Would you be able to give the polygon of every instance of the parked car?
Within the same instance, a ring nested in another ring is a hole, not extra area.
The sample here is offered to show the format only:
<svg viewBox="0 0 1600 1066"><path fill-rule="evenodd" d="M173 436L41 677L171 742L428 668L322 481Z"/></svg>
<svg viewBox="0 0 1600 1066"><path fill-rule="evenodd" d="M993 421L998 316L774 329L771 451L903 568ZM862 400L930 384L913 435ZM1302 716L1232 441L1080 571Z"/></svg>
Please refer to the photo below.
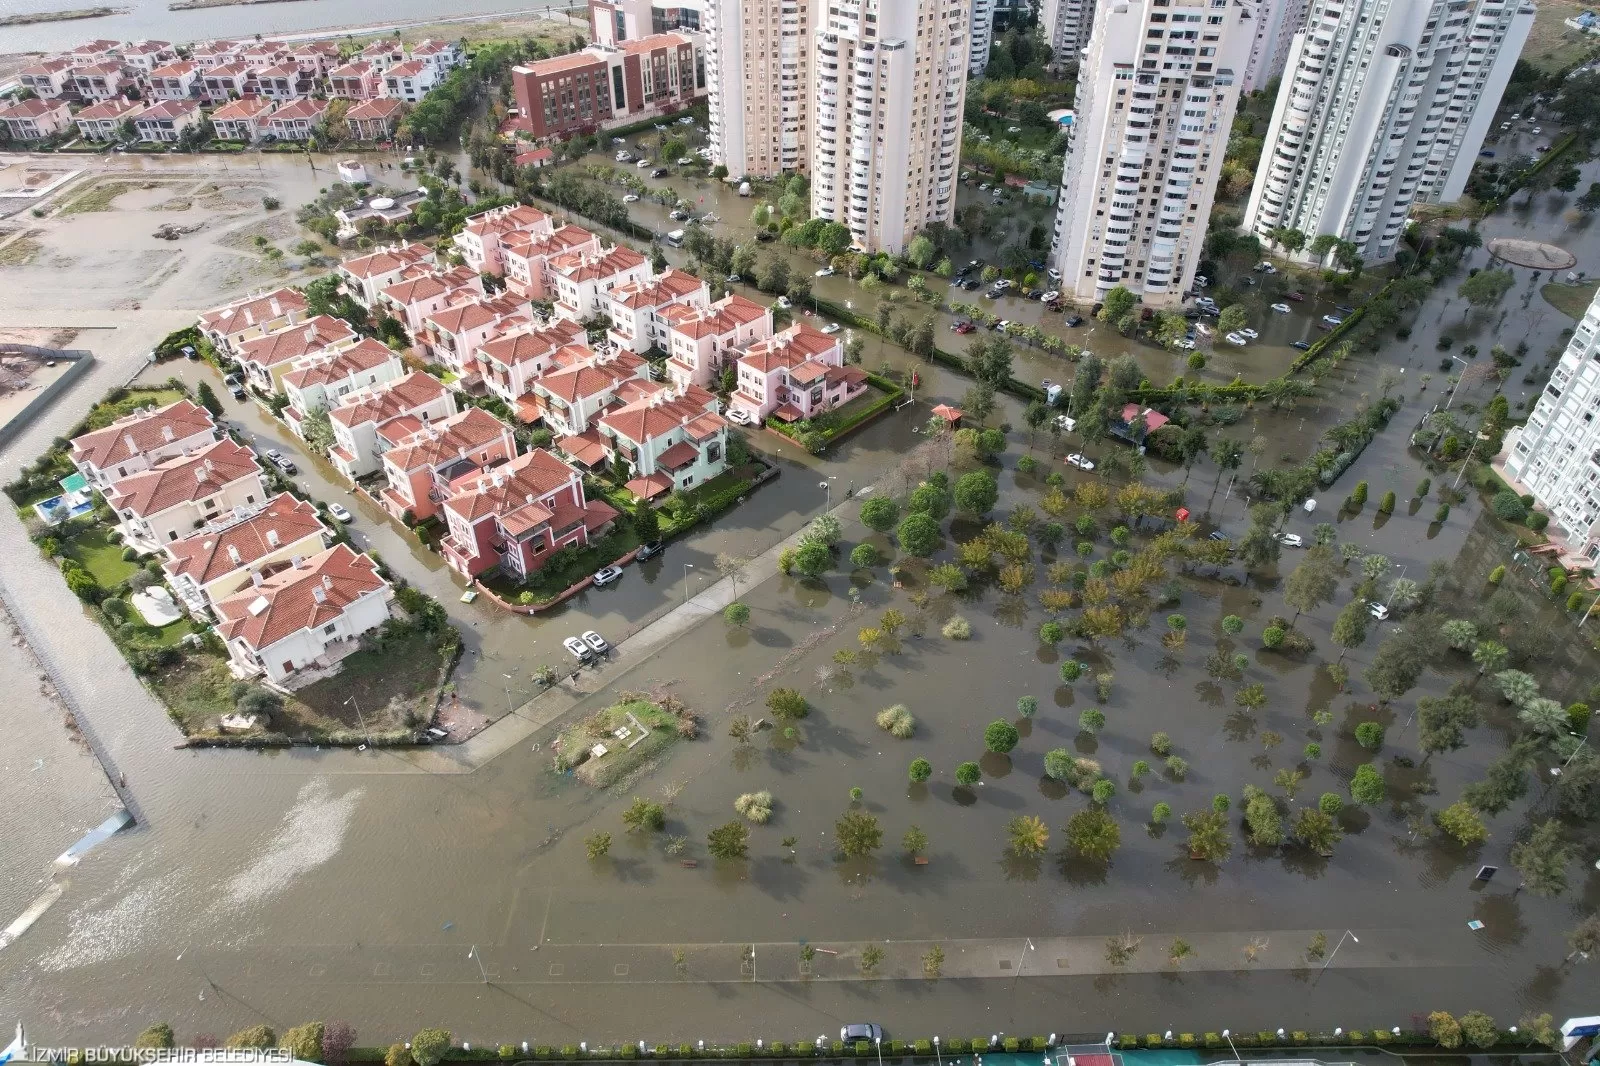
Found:
<svg viewBox="0 0 1600 1066"><path fill-rule="evenodd" d="M1064 414L1056 417L1054 421L1056 425L1060 427L1063 432L1074 432L1076 423L1074 419Z"/></svg>
<svg viewBox="0 0 1600 1066"><path fill-rule="evenodd" d="M1248 340L1237 332L1231 332L1226 335L1224 339L1229 343L1240 346L1244 346L1248 344Z"/></svg>
<svg viewBox="0 0 1600 1066"><path fill-rule="evenodd" d="M1300 548L1304 546L1303 540L1299 535L1285 532L1279 532L1272 535L1278 542L1287 547L1296 548Z"/></svg>
<svg viewBox="0 0 1600 1066"><path fill-rule="evenodd" d="M1369 615L1375 619L1380 621L1385 620L1389 617L1389 608L1384 604L1376 602L1372 602L1368 604Z"/></svg>
<svg viewBox="0 0 1600 1066"><path fill-rule="evenodd" d="M1298 291L1292 291L1285 294L1286 299L1295 302L1301 302L1305 300L1305 295Z"/></svg>
<svg viewBox="0 0 1600 1066"><path fill-rule="evenodd" d="M1197 322L1194 327L1195 331L1201 336L1211 336L1213 331L1210 327L1203 323Z"/></svg>
<svg viewBox="0 0 1600 1066"><path fill-rule="evenodd" d="M589 630L581 634L581 639L595 654L603 656L610 652L611 647L605 639L595 631Z"/></svg>
<svg viewBox="0 0 1600 1066"><path fill-rule="evenodd" d="M881 1027L874 1023L852 1023L841 1027L841 1040L848 1044L863 1040L871 1042L881 1041L883 1034Z"/></svg>
<svg viewBox="0 0 1600 1066"><path fill-rule="evenodd" d="M1084 321L1082 316L1075 313L1065 319L1065 324L1069 327L1077 327L1082 325Z"/></svg>
<svg viewBox="0 0 1600 1066"><path fill-rule="evenodd" d="M651 178L661 178L666 176L670 172L665 168L657 167L651 171Z"/></svg>
<svg viewBox="0 0 1600 1066"><path fill-rule="evenodd" d="M1231 539L1227 535L1222 529L1215 529L1208 534L1208 539L1214 541L1227 541Z"/></svg>
<svg viewBox="0 0 1600 1066"><path fill-rule="evenodd" d="M1530 132L1536 135L1542 133L1542 127L1538 126L1534 126Z"/></svg>
<svg viewBox="0 0 1600 1066"><path fill-rule="evenodd" d="M1331 314L1323 315L1321 321L1331 326L1337 326L1343 323L1343 318L1339 316Z"/></svg>
<svg viewBox="0 0 1600 1066"><path fill-rule="evenodd" d="M1085 471L1093 471L1096 465L1086 457L1078 453L1070 453L1065 458L1065 462Z"/></svg>
<svg viewBox="0 0 1600 1066"><path fill-rule="evenodd" d="M742 276L737 274L728 274L725 279L725 283L730 284L734 284L742 282Z"/></svg>
<svg viewBox="0 0 1600 1066"><path fill-rule="evenodd" d="M1241 328L1238 332L1240 335L1250 340L1254 340L1259 338L1258 332L1250 328Z"/></svg>
<svg viewBox="0 0 1600 1066"><path fill-rule="evenodd" d="M247 397L242 377L238 374L229 374L223 380L224 385L235 399L242 401Z"/></svg>
<svg viewBox="0 0 1600 1066"><path fill-rule="evenodd" d="M836 272L830 267L826 267L816 271L814 276L820 278L834 276Z"/></svg>
<svg viewBox="0 0 1600 1066"><path fill-rule="evenodd" d="M623 572L621 568L616 566L607 566L602 568L593 575L592 582L596 587L603 587L616 581L622 576Z"/></svg>
<svg viewBox="0 0 1600 1066"><path fill-rule="evenodd" d="M998 291L1006 291L1015 287L1015 283L1008 279L1002 278L995 281L994 286Z"/></svg>
<svg viewBox="0 0 1600 1066"><path fill-rule="evenodd" d="M269 449L266 454L269 461L283 472L290 475L294 475L298 472L295 463L276 449Z"/></svg>
<svg viewBox="0 0 1600 1066"><path fill-rule="evenodd" d="M329 514L336 520L342 524L348 524L354 521L354 517L352 513L342 505L338 503L329 503L328 508Z"/></svg>
<svg viewBox="0 0 1600 1066"><path fill-rule="evenodd" d="M1486 149L1480 151L1480 157L1487 158L1494 158L1496 154L1495 151Z"/></svg>
<svg viewBox="0 0 1600 1066"><path fill-rule="evenodd" d="M835 322L830 322L819 331L829 335L838 333L841 329L841 326Z"/></svg>
<svg viewBox="0 0 1600 1066"><path fill-rule="evenodd" d="M1205 276L1197 275L1194 280L1194 286L1197 288L1204 288L1208 287L1210 283L1209 278Z"/></svg>
<svg viewBox="0 0 1600 1066"><path fill-rule="evenodd" d="M1271 305L1271 310L1277 313L1286 314L1290 313L1292 309L1289 304L1280 302Z"/></svg>
<svg viewBox="0 0 1600 1066"><path fill-rule="evenodd" d="M753 418L748 409L742 408L733 408L726 412L727 419L735 424L747 426L753 424Z"/></svg>
<svg viewBox="0 0 1600 1066"><path fill-rule="evenodd" d="M1195 341L1185 338L1175 342L1175 347L1181 350L1194 350L1196 347Z"/></svg>
<svg viewBox="0 0 1600 1066"><path fill-rule="evenodd" d="M1043 294L1041 300L1047 303L1059 300L1061 295L1058 290L1052 290Z"/></svg>
<svg viewBox="0 0 1600 1066"><path fill-rule="evenodd" d="M980 286L980 281L977 279L970 279L963 283L961 287L967 291L976 291Z"/></svg>
<svg viewBox="0 0 1600 1066"><path fill-rule="evenodd" d="M693 116L685 116L677 120L679 125L693 125L695 120Z"/></svg>
<svg viewBox="0 0 1600 1066"><path fill-rule="evenodd" d="M954 324L950 327L952 331L962 335L971 333L975 331L976 327L973 322L964 320Z"/></svg>
<svg viewBox="0 0 1600 1066"><path fill-rule="evenodd" d="M636 194L629 193L622 198L623 203L631 203L638 202L641 198Z"/></svg>
<svg viewBox="0 0 1600 1066"><path fill-rule="evenodd" d="M1268 274L1277 274L1277 268L1270 262L1263 261L1254 268L1257 272Z"/></svg>
<svg viewBox="0 0 1600 1066"><path fill-rule="evenodd" d="M1304 351L1309 350L1311 346L1308 342L1300 341L1293 341L1290 346L1298 350Z"/></svg>
<svg viewBox="0 0 1600 1066"><path fill-rule="evenodd" d="M993 331L1004 331L1010 324L1009 320L1000 319L990 324L989 328Z"/></svg>
<svg viewBox="0 0 1600 1066"><path fill-rule="evenodd" d="M681 166L686 166L693 165L695 161L694 157L684 156L686 157L681 157L676 161L676 165Z"/></svg>
<svg viewBox="0 0 1600 1066"><path fill-rule="evenodd" d="M643 562L662 554L665 549L665 543L661 541L650 541L640 546L635 558L636 562Z"/></svg>
<svg viewBox="0 0 1600 1066"><path fill-rule="evenodd" d="M590 648L578 637L568 637L563 640L563 647L581 661L588 661L594 654Z"/></svg>
<svg viewBox="0 0 1600 1066"><path fill-rule="evenodd" d="M1059 283L1061 279L1060 271L1054 268L1049 268L1046 272L1052 282Z"/></svg>

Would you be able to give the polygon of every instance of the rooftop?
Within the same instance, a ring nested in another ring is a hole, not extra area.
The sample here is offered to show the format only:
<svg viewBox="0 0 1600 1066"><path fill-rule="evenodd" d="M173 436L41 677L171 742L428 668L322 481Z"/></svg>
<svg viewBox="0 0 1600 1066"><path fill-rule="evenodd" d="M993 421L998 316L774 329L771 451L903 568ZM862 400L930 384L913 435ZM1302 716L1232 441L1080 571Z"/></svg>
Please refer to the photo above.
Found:
<svg viewBox="0 0 1600 1066"><path fill-rule="evenodd" d="M282 493L266 502L262 508L246 516L231 516L180 540L162 546L169 559L161 565L171 577L186 576L202 586L254 563L280 549L303 539L326 531L312 503L298 499L288 493Z"/></svg>
<svg viewBox="0 0 1600 1066"><path fill-rule="evenodd" d="M264 578L258 583L215 604L220 620L216 630L225 640L241 639L254 649L266 649L298 631L321 627L338 618L348 606L364 596L386 588L385 582L378 576L374 560L340 543L295 565Z"/></svg>

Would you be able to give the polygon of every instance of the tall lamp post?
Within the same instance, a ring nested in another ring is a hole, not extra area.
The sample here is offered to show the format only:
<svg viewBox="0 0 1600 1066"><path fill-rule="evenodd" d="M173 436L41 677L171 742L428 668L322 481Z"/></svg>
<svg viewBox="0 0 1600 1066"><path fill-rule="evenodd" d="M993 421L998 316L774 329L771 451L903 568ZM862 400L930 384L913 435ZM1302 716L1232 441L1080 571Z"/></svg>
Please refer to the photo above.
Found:
<svg viewBox="0 0 1600 1066"><path fill-rule="evenodd" d="M1359 940L1348 928L1325 961L1322 970L1326 970L1347 937L1348 938L1359 945Z"/></svg>
<svg viewBox="0 0 1600 1066"><path fill-rule="evenodd" d="M688 575L687 570L695 568L693 563L684 563L684 602L687 606L689 596Z"/></svg>
<svg viewBox="0 0 1600 1066"><path fill-rule="evenodd" d="M824 514L831 509L831 481L836 478L830 475L817 483L825 490L825 499Z"/></svg>

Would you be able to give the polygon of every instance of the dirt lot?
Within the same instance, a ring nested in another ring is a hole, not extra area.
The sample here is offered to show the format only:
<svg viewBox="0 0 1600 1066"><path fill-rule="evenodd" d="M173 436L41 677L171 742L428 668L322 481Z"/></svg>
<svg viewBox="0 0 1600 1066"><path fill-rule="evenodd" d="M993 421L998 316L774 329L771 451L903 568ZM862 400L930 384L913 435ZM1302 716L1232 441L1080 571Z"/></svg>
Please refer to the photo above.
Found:
<svg viewBox="0 0 1600 1066"><path fill-rule="evenodd" d="M1562 70L1600 47L1600 37L1584 34L1566 27L1563 21L1593 7L1573 0L1541 0L1532 29L1521 56L1544 71Z"/></svg>

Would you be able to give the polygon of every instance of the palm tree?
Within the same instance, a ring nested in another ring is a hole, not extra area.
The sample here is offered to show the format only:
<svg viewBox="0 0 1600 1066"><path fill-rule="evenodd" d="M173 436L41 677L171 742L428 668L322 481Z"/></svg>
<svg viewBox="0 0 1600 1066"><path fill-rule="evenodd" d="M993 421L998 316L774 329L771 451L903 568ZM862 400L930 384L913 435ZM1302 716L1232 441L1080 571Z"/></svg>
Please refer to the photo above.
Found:
<svg viewBox="0 0 1600 1066"><path fill-rule="evenodd" d="M1552 740L1566 735L1569 730L1569 720L1566 710L1556 700L1535 696L1520 704L1518 715L1519 721L1533 733L1545 740Z"/></svg>
<svg viewBox="0 0 1600 1066"><path fill-rule="evenodd" d="M1521 707L1538 695L1538 683L1531 675L1517 670L1502 670L1494 676L1504 698L1513 705Z"/></svg>
<svg viewBox="0 0 1600 1066"><path fill-rule="evenodd" d="M1480 676L1488 672L1497 672L1503 669L1509 657L1509 650L1501 643L1491 640L1483 640L1475 646L1472 653L1473 662L1478 666L1478 672Z"/></svg>

